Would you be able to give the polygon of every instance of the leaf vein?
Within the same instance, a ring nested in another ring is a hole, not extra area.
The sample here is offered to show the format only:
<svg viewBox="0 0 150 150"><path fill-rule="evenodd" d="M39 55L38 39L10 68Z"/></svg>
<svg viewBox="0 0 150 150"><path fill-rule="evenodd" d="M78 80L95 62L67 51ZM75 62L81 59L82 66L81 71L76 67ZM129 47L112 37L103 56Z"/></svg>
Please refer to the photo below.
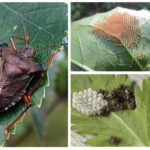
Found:
<svg viewBox="0 0 150 150"><path fill-rule="evenodd" d="M21 14L22 19L23 19L37 28L41 30L42 30L48 34L52 36L54 36L52 33L46 30L41 26L37 24L36 24L22 15ZM20 16L19 12L18 12L11 8L7 5L3 3L0 4L5 7L5 8L9 10L18 16Z"/></svg>

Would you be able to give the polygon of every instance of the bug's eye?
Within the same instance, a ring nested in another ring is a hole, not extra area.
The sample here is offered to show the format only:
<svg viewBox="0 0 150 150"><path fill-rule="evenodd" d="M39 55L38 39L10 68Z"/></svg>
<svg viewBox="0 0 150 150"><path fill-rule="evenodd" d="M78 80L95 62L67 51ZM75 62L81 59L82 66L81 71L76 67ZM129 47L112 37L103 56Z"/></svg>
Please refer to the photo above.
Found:
<svg viewBox="0 0 150 150"><path fill-rule="evenodd" d="M0 43L0 48L3 48L8 47L8 44L4 43L2 43L1 45Z"/></svg>

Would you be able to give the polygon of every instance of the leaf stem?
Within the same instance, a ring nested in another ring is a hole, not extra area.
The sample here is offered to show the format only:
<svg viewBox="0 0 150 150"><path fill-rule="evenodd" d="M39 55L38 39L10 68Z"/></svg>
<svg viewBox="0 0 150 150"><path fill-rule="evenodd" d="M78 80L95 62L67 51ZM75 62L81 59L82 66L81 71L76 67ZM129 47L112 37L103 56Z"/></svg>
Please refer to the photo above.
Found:
<svg viewBox="0 0 150 150"><path fill-rule="evenodd" d="M78 66L87 71L95 71L86 66L81 64L74 60L71 60L72 63Z"/></svg>

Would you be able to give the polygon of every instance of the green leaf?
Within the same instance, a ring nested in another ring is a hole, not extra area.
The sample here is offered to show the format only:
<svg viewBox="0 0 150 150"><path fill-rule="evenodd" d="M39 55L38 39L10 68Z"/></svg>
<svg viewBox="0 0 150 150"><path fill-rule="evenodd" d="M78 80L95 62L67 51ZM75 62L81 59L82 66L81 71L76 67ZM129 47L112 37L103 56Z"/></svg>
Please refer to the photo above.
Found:
<svg viewBox="0 0 150 150"><path fill-rule="evenodd" d="M81 134L91 134L95 136L91 138L85 142L93 146L150 146L150 100L149 102L150 97L149 93L150 89L150 77L146 80L144 80L142 85L142 89L138 86L136 84L135 90L135 94L136 104L137 106L135 110L128 110L111 112L108 116L102 117L104 116L90 117L89 117L78 112L74 109L72 109L72 123L73 125L72 129L76 132L77 132ZM107 89L111 89L115 87L120 84L130 84L130 81L123 75L118 76L108 75L96 75L86 76L88 75L80 76L74 75L72 79L72 92L80 90L86 88L90 87L94 89L102 88ZM121 139L121 142L117 145L110 143L109 140L112 136L117 137ZM89 77L91 81L89 82ZM89 84L91 82L93 84ZM82 80L83 77L83 82Z"/></svg>
<svg viewBox="0 0 150 150"><path fill-rule="evenodd" d="M71 58L72 64L73 64L84 70L91 71L91 70L96 71L100 71L98 70L105 71L138 71L147 70L149 65L150 59L150 53L149 49L150 43L149 25L150 21L149 15L148 15L150 12L146 10L142 10L138 11L122 8L119 7L105 13L99 13L89 17L76 21L72 23L72 38L71 44L72 42L71 49L72 53L71 54ZM91 30L97 21L99 21L105 19L105 17L109 16L116 12L125 12L132 15L136 16L139 22L139 24L141 31L139 43L133 48L132 49L127 47L122 43L122 45L116 45L115 41L105 39L99 36L99 37L92 33ZM144 55L144 59L140 60L134 58L139 55ZM77 70L77 67L75 67L75 70Z"/></svg>
<svg viewBox="0 0 150 150"><path fill-rule="evenodd" d="M67 27L67 4L63 3L0 3L0 39L1 43L6 42L4 43L9 43L9 39L12 35L16 37L23 37L25 32L29 32L29 44L36 50L40 48L47 48L44 50L38 51L35 56L34 61L45 66L51 51L59 49L63 39L66 35ZM19 102L21 103L14 109L6 113L1 115L0 120L0 146L3 146L5 143L5 129L8 124L15 119L26 106L23 102ZM42 103L42 99L45 95L45 86L49 86L49 78L46 74L44 80L36 91L31 98L33 104L39 107ZM24 46L24 42L20 41L15 41L18 49ZM10 133L15 133L15 127L11 129Z"/></svg>

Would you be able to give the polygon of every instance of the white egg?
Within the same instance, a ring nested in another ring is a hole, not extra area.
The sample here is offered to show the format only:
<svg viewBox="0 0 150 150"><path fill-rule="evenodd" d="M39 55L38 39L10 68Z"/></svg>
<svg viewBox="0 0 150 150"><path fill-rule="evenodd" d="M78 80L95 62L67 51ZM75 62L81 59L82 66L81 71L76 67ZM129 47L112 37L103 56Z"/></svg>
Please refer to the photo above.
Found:
<svg viewBox="0 0 150 150"><path fill-rule="evenodd" d="M99 93L98 95L97 91L93 90L90 88L88 89L86 91L86 89L82 91L77 92L79 93L74 92L73 95L73 99L71 100L73 100L72 104L73 108L77 109L77 111L81 111L80 112L85 114L89 116L92 115L100 115L100 113L103 108L103 107L108 105L108 103L104 98L103 94Z"/></svg>

